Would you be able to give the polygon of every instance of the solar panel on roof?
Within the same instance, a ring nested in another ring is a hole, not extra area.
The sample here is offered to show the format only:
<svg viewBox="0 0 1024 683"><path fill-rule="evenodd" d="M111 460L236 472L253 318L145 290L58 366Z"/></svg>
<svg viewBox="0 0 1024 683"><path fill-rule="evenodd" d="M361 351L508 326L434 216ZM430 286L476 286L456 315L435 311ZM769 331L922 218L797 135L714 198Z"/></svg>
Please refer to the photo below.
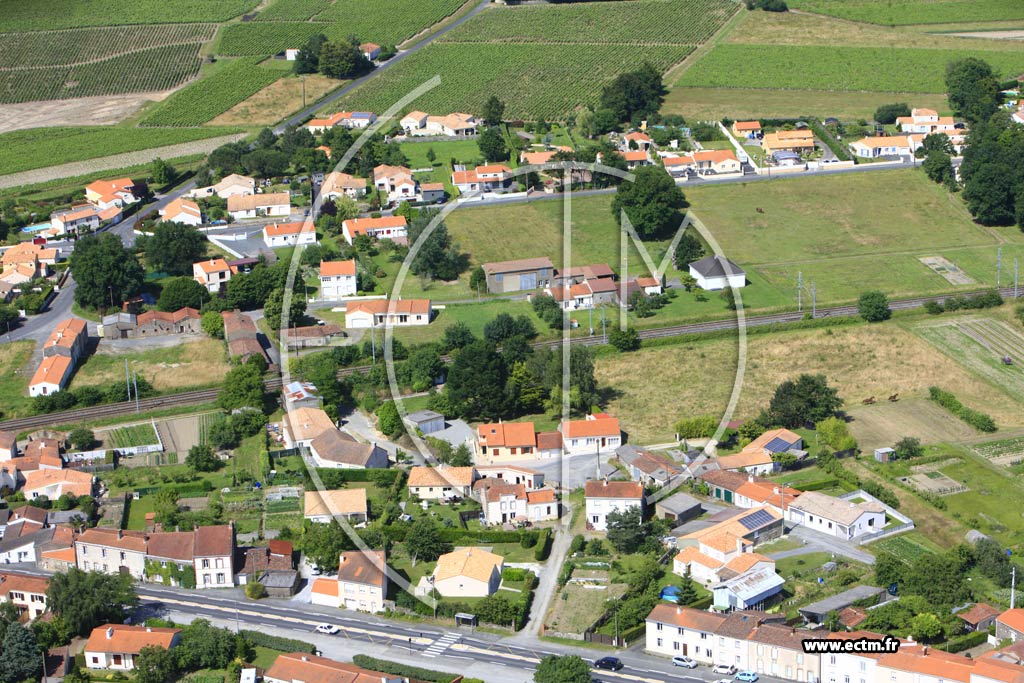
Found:
<svg viewBox="0 0 1024 683"><path fill-rule="evenodd" d="M744 516L738 520L743 526L749 530L753 530L773 521L774 518L765 510L758 510L750 514Z"/></svg>
<svg viewBox="0 0 1024 683"><path fill-rule="evenodd" d="M788 451L793 445L780 437L776 437L767 443L764 447L767 450L774 453L780 453Z"/></svg>

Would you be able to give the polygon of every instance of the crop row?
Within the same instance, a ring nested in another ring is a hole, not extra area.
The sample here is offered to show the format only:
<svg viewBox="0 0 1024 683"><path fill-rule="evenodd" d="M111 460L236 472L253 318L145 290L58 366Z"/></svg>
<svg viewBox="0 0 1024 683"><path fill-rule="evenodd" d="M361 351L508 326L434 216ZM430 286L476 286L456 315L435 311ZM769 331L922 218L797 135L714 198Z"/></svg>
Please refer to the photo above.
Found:
<svg viewBox="0 0 1024 683"><path fill-rule="evenodd" d="M1024 454L1024 438L1015 438L985 443L972 447L975 452L982 456L990 459L1008 455Z"/></svg>
<svg viewBox="0 0 1024 683"><path fill-rule="evenodd" d="M422 0L411 5L404 0L338 0L316 17L316 21L257 21L234 24L223 27L217 53L229 56L269 56L290 48L299 48L310 36L321 33L332 39L342 39L355 35L359 40L384 45L398 44L450 15L462 5L462 0Z"/></svg>
<svg viewBox="0 0 1024 683"><path fill-rule="evenodd" d="M66 0L58 4L28 0L4 0L0 18L0 32L11 32L94 26L119 26L137 24L162 24L222 22L249 11L258 4L258 0L133 0L129 2L123 0Z"/></svg>
<svg viewBox="0 0 1024 683"><path fill-rule="evenodd" d="M290 21L302 21L310 19L330 6L334 0L275 0L265 9L260 11L255 20L260 21L277 20Z"/></svg>
<svg viewBox="0 0 1024 683"><path fill-rule="evenodd" d="M929 553L931 551L903 536L895 536L888 538L882 539L874 543L873 547L878 550L888 553L909 564L921 556Z"/></svg>
<svg viewBox="0 0 1024 683"><path fill-rule="evenodd" d="M728 0L632 0L612 3L582 3L547 5L530 5L492 9L482 13L443 37L444 42L481 42L602 43L619 43L698 44L708 40L736 11L739 5Z"/></svg>
<svg viewBox="0 0 1024 683"><path fill-rule="evenodd" d="M0 134L0 175L67 163L103 157L224 135L235 130L220 128L183 129L145 129L122 127L89 126L70 128L35 128Z"/></svg>
<svg viewBox="0 0 1024 683"><path fill-rule="evenodd" d="M425 111L443 113L453 111L479 112L489 95L498 95L507 103L506 116L560 119L582 106L596 104L603 86L621 73L631 70L646 61L663 71L682 60L693 48L686 46L677 46L653 48L604 45L589 46L584 50L572 45L438 43L430 45L419 53L415 60L404 60L373 79L372 83L359 87L340 102L339 107L381 111L435 75L441 76L441 84L416 100L415 107Z"/></svg>
<svg viewBox="0 0 1024 683"><path fill-rule="evenodd" d="M158 47L72 67L61 66L0 71L0 103L10 103L165 90L176 86L195 75L200 65L198 45L186 45Z"/></svg>
<svg viewBox="0 0 1024 683"><path fill-rule="evenodd" d="M212 39L217 28L217 24L179 24L159 26L102 27L4 34L0 35L0 43L5 47L0 53L0 68L15 68L33 66L51 66L68 65L116 56L126 52L172 44L191 43L201 44Z"/></svg>
<svg viewBox="0 0 1024 683"><path fill-rule="evenodd" d="M1017 20L1024 19L1024 4L1017 0L940 0L929 2L917 0L792 0L788 3L791 8L830 15L851 20L884 25L900 25Z"/></svg>
<svg viewBox="0 0 1024 683"><path fill-rule="evenodd" d="M196 126L207 122L259 91L282 76L280 71L262 68L257 65L257 59L244 58L218 64L213 72L177 92L155 108L139 124L143 126Z"/></svg>
<svg viewBox="0 0 1024 683"><path fill-rule="evenodd" d="M1024 52L973 51L825 46L794 46L722 44L715 47L684 73L677 85L683 86L893 92L941 93L945 91L944 76L946 65L950 62L969 55L985 60L1002 74L1016 74L1024 71Z"/></svg>

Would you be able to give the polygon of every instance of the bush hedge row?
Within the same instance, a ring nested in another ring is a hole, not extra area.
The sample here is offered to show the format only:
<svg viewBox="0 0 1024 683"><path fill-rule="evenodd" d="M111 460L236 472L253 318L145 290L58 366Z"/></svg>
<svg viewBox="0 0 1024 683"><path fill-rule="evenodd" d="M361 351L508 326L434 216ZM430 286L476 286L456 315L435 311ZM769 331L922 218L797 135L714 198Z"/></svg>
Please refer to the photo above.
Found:
<svg viewBox="0 0 1024 683"><path fill-rule="evenodd" d="M953 394L938 387L934 386L929 389L930 398L969 425L983 432L995 432L997 427L992 417L979 411L964 406Z"/></svg>
<svg viewBox="0 0 1024 683"><path fill-rule="evenodd" d="M301 640L276 636L258 631L246 630L240 630L240 635L253 646L260 646L284 652L307 652L312 654L316 651L316 647L311 643Z"/></svg>
<svg viewBox="0 0 1024 683"><path fill-rule="evenodd" d="M449 683L459 677L459 674L447 673L376 658L362 654L355 654L353 658L353 664L368 669L411 679L416 679L430 683Z"/></svg>

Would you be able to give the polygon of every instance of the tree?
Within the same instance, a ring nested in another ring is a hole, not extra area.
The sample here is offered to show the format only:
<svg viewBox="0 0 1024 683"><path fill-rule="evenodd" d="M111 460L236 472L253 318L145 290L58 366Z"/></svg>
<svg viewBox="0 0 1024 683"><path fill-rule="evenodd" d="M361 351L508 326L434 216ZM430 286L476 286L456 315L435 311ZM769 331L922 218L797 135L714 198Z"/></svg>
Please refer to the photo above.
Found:
<svg viewBox="0 0 1024 683"><path fill-rule="evenodd" d="M501 133L497 128L489 127L484 130L478 137L478 146L481 153L488 162L506 161L509 157L509 153L503 137Z"/></svg>
<svg viewBox="0 0 1024 683"><path fill-rule="evenodd" d="M283 175L289 166L290 156L279 150L273 149L256 149L241 156L240 163L246 173L259 177L268 178Z"/></svg>
<svg viewBox="0 0 1024 683"><path fill-rule="evenodd" d="M693 581L688 572L679 583L679 592L677 595L677 604L686 605L696 602L698 595Z"/></svg>
<svg viewBox="0 0 1024 683"><path fill-rule="evenodd" d="M446 226L443 221L434 226L429 235L420 242L421 236L438 214L436 209L423 210L408 224L408 242L413 245L419 243L410 266L411 272L416 275L433 279L448 281L455 280L468 266L468 257L459 251L459 246L451 238Z"/></svg>
<svg viewBox="0 0 1024 683"><path fill-rule="evenodd" d="M808 422L818 422L836 414L842 405L837 389L828 386L825 375L802 374L795 380L787 380L777 387L769 404L768 415L772 423L791 428L801 427Z"/></svg>
<svg viewBox="0 0 1024 683"><path fill-rule="evenodd" d="M509 313L501 312L485 325L483 331L484 339L495 344L499 344L516 336L521 336L528 339L538 335L529 318L523 314L514 318Z"/></svg>
<svg viewBox="0 0 1024 683"><path fill-rule="evenodd" d="M829 417L816 423L815 428L821 441L827 445L835 451L849 451L857 448L857 442L850 432L846 421L837 417Z"/></svg>
<svg viewBox="0 0 1024 683"><path fill-rule="evenodd" d="M77 449L83 451L90 449L96 443L96 439L93 431L86 428L76 428L69 433L67 440L71 444Z"/></svg>
<svg viewBox="0 0 1024 683"><path fill-rule="evenodd" d="M590 664L577 655L547 655L542 659L537 667L533 677L534 683L591 683Z"/></svg>
<svg viewBox="0 0 1024 683"><path fill-rule="evenodd" d="M983 538L976 542L972 551L975 568L984 576L991 580L998 586L1004 588L1010 586L1012 579L1012 566L1009 557L1000 544L991 539Z"/></svg>
<svg viewBox="0 0 1024 683"><path fill-rule="evenodd" d="M128 574L107 574L99 572L86 572L72 566L67 572L52 575L47 593L47 604L55 616L62 617L73 634L85 637L95 626L105 623L122 623L125 615L125 608L134 606L138 601L134 590L132 577Z"/></svg>
<svg viewBox="0 0 1024 683"><path fill-rule="evenodd" d="M462 416L469 418L497 419L505 414L506 408L505 386L507 379L507 369L501 356L497 352L493 344L487 341L478 340L466 345L455 355L450 367L445 391L454 409Z"/></svg>
<svg viewBox="0 0 1024 683"><path fill-rule="evenodd" d="M197 309L202 308L202 301L210 299L210 295L204 286L192 278L184 277L172 278L164 285L157 303L158 310L166 312L174 312L186 307Z"/></svg>
<svg viewBox="0 0 1024 683"><path fill-rule="evenodd" d="M378 429L390 438L394 439L400 436L405 432L404 427L401 417L397 408L393 401L386 401L379 406L376 411L378 422Z"/></svg>
<svg viewBox="0 0 1024 683"><path fill-rule="evenodd" d="M657 114L667 92L662 81L661 72L648 63L644 63L638 70L620 75L602 90L598 115L602 110L610 112L617 122L635 121L650 118Z"/></svg>
<svg viewBox="0 0 1024 683"><path fill-rule="evenodd" d="M206 250L206 237L193 226L171 222L160 222L152 230L152 235L143 237L139 246L145 251L147 263L152 270L173 275L192 275L193 263L202 259Z"/></svg>
<svg viewBox="0 0 1024 683"><path fill-rule="evenodd" d="M488 127L492 127L501 125L505 110L505 104L497 96L491 95L483 106L481 118Z"/></svg>
<svg viewBox="0 0 1024 683"><path fill-rule="evenodd" d="M887 296L882 291L869 291L861 294L858 301L858 312L861 318L869 322L878 322L886 320L891 317L891 313Z"/></svg>
<svg viewBox="0 0 1024 683"><path fill-rule="evenodd" d="M214 454L213 449L210 445L195 445L190 448L185 460L185 464L192 469L198 472L213 472L217 470L221 467L222 463Z"/></svg>
<svg viewBox="0 0 1024 683"><path fill-rule="evenodd" d="M470 287L474 292L482 293L487 287L486 278L486 274L481 266L478 266L471 272L469 281Z"/></svg>
<svg viewBox="0 0 1024 683"><path fill-rule="evenodd" d="M158 646L145 646L140 650L134 666L133 676L136 683L163 683L176 680L178 676L178 669L175 651Z"/></svg>
<svg viewBox="0 0 1024 683"><path fill-rule="evenodd" d="M702 258L705 252L702 244L698 238L689 232L685 232L681 237L674 253L674 260L676 268L681 270L685 270L689 264Z"/></svg>
<svg viewBox="0 0 1024 683"><path fill-rule="evenodd" d="M607 522L607 539L621 554L631 554L637 551L644 540L646 531L644 527L641 510L637 505L624 511L615 510L609 513L606 518Z"/></svg>
<svg viewBox="0 0 1024 683"><path fill-rule="evenodd" d="M946 152L939 150L933 150L926 156L922 166L925 173L929 179L936 183L948 185L955 180L951 156Z"/></svg>
<svg viewBox="0 0 1024 683"><path fill-rule="evenodd" d="M158 157L152 161L150 168L150 176L154 184L158 186L162 186L170 184L175 178L177 174L176 170L169 163Z"/></svg>
<svg viewBox="0 0 1024 683"><path fill-rule="evenodd" d="M373 65L362 52L357 42L350 40L343 40L339 41L329 41L321 45L318 63L318 69L320 73L331 78L344 79L360 76L373 69Z"/></svg>
<svg viewBox="0 0 1024 683"><path fill-rule="evenodd" d="M224 335L224 323L223 318L220 312L211 310L202 314L201 319L201 328L206 334L213 338L222 339Z"/></svg>
<svg viewBox="0 0 1024 683"><path fill-rule="evenodd" d="M322 571L336 570L338 565L338 558L343 551L352 549L353 545L345 532L336 520L332 519L329 523L309 523L304 530L302 540L302 550L309 561Z"/></svg>
<svg viewBox="0 0 1024 683"><path fill-rule="evenodd" d="M9 324L16 322L20 317L18 311L14 306L5 304L0 304L0 329L7 331Z"/></svg>
<svg viewBox="0 0 1024 683"><path fill-rule="evenodd" d="M228 411L244 407L252 407L261 408L263 404L264 391L263 378L263 372L257 364L248 362L228 371L217 399L218 405L223 409Z"/></svg>
<svg viewBox="0 0 1024 683"><path fill-rule="evenodd" d="M244 645L242 638L229 630L212 626L206 619L197 619L182 629L180 644L174 650L179 667L184 670L211 669L222 669L228 667ZM251 581L245 586L255 585L263 587L257 581Z"/></svg>
<svg viewBox="0 0 1024 683"><path fill-rule="evenodd" d="M637 331L634 327L630 326L625 329L614 327L608 334L608 342L617 349L624 352L634 351L640 348L641 344L641 340Z"/></svg>
<svg viewBox="0 0 1024 683"><path fill-rule="evenodd" d="M15 683L29 679L34 679L41 673L42 664L35 632L16 622L9 625L4 634L2 648L3 656L0 660L0 678L7 683Z"/></svg>
<svg viewBox="0 0 1024 683"><path fill-rule="evenodd" d="M887 587L895 582L898 586L902 580L902 576L907 566L900 559L889 553L881 552L876 555L876 561L874 566L875 578L875 583L880 586Z"/></svg>
<svg viewBox="0 0 1024 683"><path fill-rule="evenodd" d="M296 74L317 73L321 51L323 44L327 42L327 37L322 34L317 34L309 38L306 43L299 51L294 62L293 69Z"/></svg>
<svg viewBox="0 0 1024 683"><path fill-rule="evenodd" d="M78 240L70 259L71 269L77 284L75 291L75 302L80 306L93 309L116 307L141 291L145 273L135 256L123 244L119 236L111 233L97 235L87 235Z"/></svg>
<svg viewBox="0 0 1024 683"><path fill-rule="evenodd" d="M432 146L427 151L425 156L430 163L433 164L437 157Z"/></svg>
<svg viewBox="0 0 1024 683"><path fill-rule="evenodd" d="M453 454L448 464L455 467L467 467L473 465L473 460L472 453L465 442L461 443L454 449Z"/></svg>
<svg viewBox="0 0 1024 683"><path fill-rule="evenodd" d="M268 326L274 330L281 330L283 325L290 327L297 327L302 322L306 311L306 302L300 292L293 292L290 298L287 320L282 318L285 291L282 286L273 290L264 305L264 317Z"/></svg>
<svg viewBox="0 0 1024 683"><path fill-rule="evenodd" d="M885 125L895 124L898 117L907 117L911 116L911 109L907 103L895 103L878 106L874 114L874 120L878 123Z"/></svg>
<svg viewBox="0 0 1024 683"><path fill-rule="evenodd" d="M969 57L947 64L945 80L949 103L954 112L968 121L972 126L976 123L988 120L998 109L1001 101L999 80L989 64L977 58Z"/></svg>
<svg viewBox="0 0 1024 683"><path fill-rule="evenodd" d="M652 166L636 169L634 182L624 182L619 185L612 206L613 214L617 220L623 210L641 239L652 239L664 235L681 224L680 210L690 205L672 178L662 169Z"/></svg>
<svg viewBox="0 0 1024 683"><path fill-rule="evenodd" d="M542 381L530 368L526 362L516 362L512 367L507 384L507 392L510 409L514 410L517 414L522 414L535 412L541 408L547 393Z"/></svg>
<svg viewBox="0 0 1024 683"><path fill-rule="evenodd" d="M443 554L450 552L452 548L451 544L442 539L437 525L432 518L425 516L420 516L412 524L406 537L405 545L407 554L417 561L432 562Z"/></svg>
<svg viewBox="0 0 1024 683"><path fill-rule="evenodd" d="M903 437L893 446L895 458L903 460L919 457L924 454L924 450L919 439L915 437Z"/></svg>
<svg viewBox="0 0 1024 683"><path fill-rule="evenodd" d="M936 640L943 632L942 626L937 616L932 613L923 613L915 616L911 619L910 626L911 635L920 642L930 642Z"/></svg>
<svg viewBox="0 0 1024 683"><path fill-rule="evenodd" d="M244 591L247 598L254 600L258 600L267 596L266 588L263 584L256 581L251 581L246 584Z"/></svg>
<svg viewBox="0 0 1024 683"><path fill-rule="evenodd" d="M275 147L277 140L277 135L269 128L263 128L258 135L256 142L260 147L267 148Z"/></svg>
<svg viewBox="0 0 1024 683"><path fill-rule="evenodd" d="M966 181L963 193L968 209L977 222L986 226L1009 225L1014 223L1016 217L1014 212L1016 193L1013 180L1015 176L1011 166L1001 161L995 161L982 166L972 173Z"/></svg>

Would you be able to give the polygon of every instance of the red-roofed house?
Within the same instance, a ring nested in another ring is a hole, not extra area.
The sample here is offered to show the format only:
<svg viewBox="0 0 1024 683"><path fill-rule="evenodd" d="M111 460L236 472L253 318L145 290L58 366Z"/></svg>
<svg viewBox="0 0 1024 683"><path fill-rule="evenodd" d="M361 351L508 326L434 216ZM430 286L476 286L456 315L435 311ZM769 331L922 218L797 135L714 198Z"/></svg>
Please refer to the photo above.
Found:
<svg viewBox="0 0 1024 683"><path fill-rule="evenodd" d="M367 42L360 45L360 49L366 58L372 61L377 59L379 56L382 48L376 44Z"/></svg>
<svg viewBox="0 0 1024 683"><path fill-rule="evenodd" d="M467 170L461 167L457 167L452 176L452 183L460 193L481 192L504 192L512 187L512 169L503 164L491 164L476 167L472 170Z"/></svg>
<svg viewBox="0 0 1024 683"><path fill-rule="evenodd" d="M375 167L373 172L374 184L378 192L385 193L389 202L399 202L405 200L414 201L417 193L417 184L410 169L406 167L382 164Z"/></svg>
<svg viewBox="0 0 1024 683"><path fill-rule="evenodd" d="M320 194L326 199L334 199L340 196L347 196L353 198L363 197L367 191L367 178L357 178L351 175L335 171L328 173L320 187Z"/></svg>
<svg viewBox="0 0 1024 683"><path fill-rule="evenodd" d="M212 293L219 292L222 286L228 282L236 271L233 267L229 266L227 262L222 258L212 258L207 260L201 261L193 264L193 278Z"/></svg>
<svg viewBox="0 0 1024 683"><path fill-rule="evenodd" d="M739 161L732 150L702 150L687 155L663 158L663 164L667 172L674 177L679 177L692 173L700 175L713 175L739 173L743 171Z"/></svg>
<svg viewBox="0 0 1024 683"><path fill-rule="evenodd" d="M135 183L129 178L121 178L112 180L96 180L85 187L86 200L92 204L102 209L107 209L113 207L120 207L138 202L140 198L135 195Z"/></svg>
<svg viewBox="0 0 1024 683"><path fill-rule="evenodd" d="M603 480L588 480L585 485L586 515L586 525L588 530L603 531L607 530L607 517L612 511L624 512L632 508L643 508L644 491L641 483Z"/></svg>
<svg viewBox="0 0 1024 683"><path fill-rule="evenodd" d="M646 150L635 150L633 151L626 151L621 153L626 162L629 169L633 170L641 166L646 166L651 164L651 159Z"/></svg>
<svg viewBox="0 0 1024 683"><path fill-rule="evenodd" d="M71 376L74 366L72 358L64 356L50 356L44 357L29 383L29 395L33 397L53 394L62 390Z"/></svg>
<svg viewBox="0 0 1024 683"><path fill-rule="evenodd" d="M320 290L321 298L325 300L339 300L346 297L356 296L357 290L357 278L356 263L354 259L344 261L321 261L320 268Z"/></svg>
<svg viewBox="0 0 1024 683"><path fill-rule="evenodd" d="M312 223L304 230L305 222L299 221L286 223L276 223L264 226L263 231L263 239L267 247L272 248L301 245L316 244L317 240L316 229Z"/></svg>
<svg viewBox="0 0 1024 683"><path fill-rule="evenodd" d="M400 676L364 669L353 664L339 662L314 655L297 652L279 655L272 665L264 674L264 683L407 683L408 679Z"/></svg>
<svg viewBox="0 0 1024 683"><path fill-rule="evenodd" d="M1008 639L1014 642L1024 640L1024 608L1014 608L1005 611L997 617L995 621L996 627L996 637L1001 640Z"/></svg>
<svg viewBox="0 0 1024 683"><path fill-rule="evenodd" d="M366 328L385 325L400 326L427 325L431 319L431 303L429 299L404 299L398 300L376 299L367 301L361 301L349 300L346 304L345 320L347 328Z"/></svg>
<svg viewBox="0 0 1024 683"><path fill-rule="evenodd" d="M762 128L760 122L756 121L735 121L731 127L732 132L736 137L750 139L755 139L761 135Z"/></svg>
<svg viewBox="0 0 1024 683"><path fill-rule="evenodd" d="M193 226L200 226L203 222L200 207L194 202L190 200L182 198L178 198L159 211L162 221L178 223Z"/></svg>
<svg viewBox="0 0 1024 683"><path fill-rule="evenodd" d="M85 661L88 668L97 669L134 670L135 661L142 649L146 647L158 647L169 649L180 643L180 629L114 624L97 627L93 630L85 646Z"/></svg>
<svg viewBox="0 0 1024 683"><path fill-rule="evenodd" d="M622 443L619 419L603 414L589 415L586 419L565 421L560 424L558 429L563 438L563 447L567 454L572 455L585 454L617 449Z"/></svg>
<svg viewBox="0 0 1024 683"><path fill-rule="evenodd" d="M343 221L342 226L342 233L348 243L353 244L356 237L360 235L367 235L375 239L398 239L407 237L407 222L404 216L383 216L379 218L356 218Z"/></svg>
<svg viewBox="0 0 1024 683"><path fill-rule="evenodd" d="M338 573L336 577L319 577L312 584L311 603L374 613L384 611L388 584L385 551L347 551L340 554Z"/></svg>
<svg viewBox="0 0 1024 683"><path fill-rule="evenodd" d="M480 455L491 461L498 459L514 460L535 457L535 452L537 445L536 433L533 422L509 422L503 423L482 424L478 427L477 434Z"/></svg>
<svg viewBox="0 0 1024 683"><path fill-rule="evenodd" d="M42 615L47 610L47 603L46 596L49 585L48 578L3 572L0 575L0 602L11 602L18 608L19 612L29 619L34 619Z"/></svg>
<svg viewBox="0 0 1024 683"><path fill-rule="evenodd" d="M309 131L315 135L321 133L330 128L337 126L350 129L366 128L376 121L377 117L373 112L337 112L326 118L314 118L307 122L306 126Z"/></svg>

